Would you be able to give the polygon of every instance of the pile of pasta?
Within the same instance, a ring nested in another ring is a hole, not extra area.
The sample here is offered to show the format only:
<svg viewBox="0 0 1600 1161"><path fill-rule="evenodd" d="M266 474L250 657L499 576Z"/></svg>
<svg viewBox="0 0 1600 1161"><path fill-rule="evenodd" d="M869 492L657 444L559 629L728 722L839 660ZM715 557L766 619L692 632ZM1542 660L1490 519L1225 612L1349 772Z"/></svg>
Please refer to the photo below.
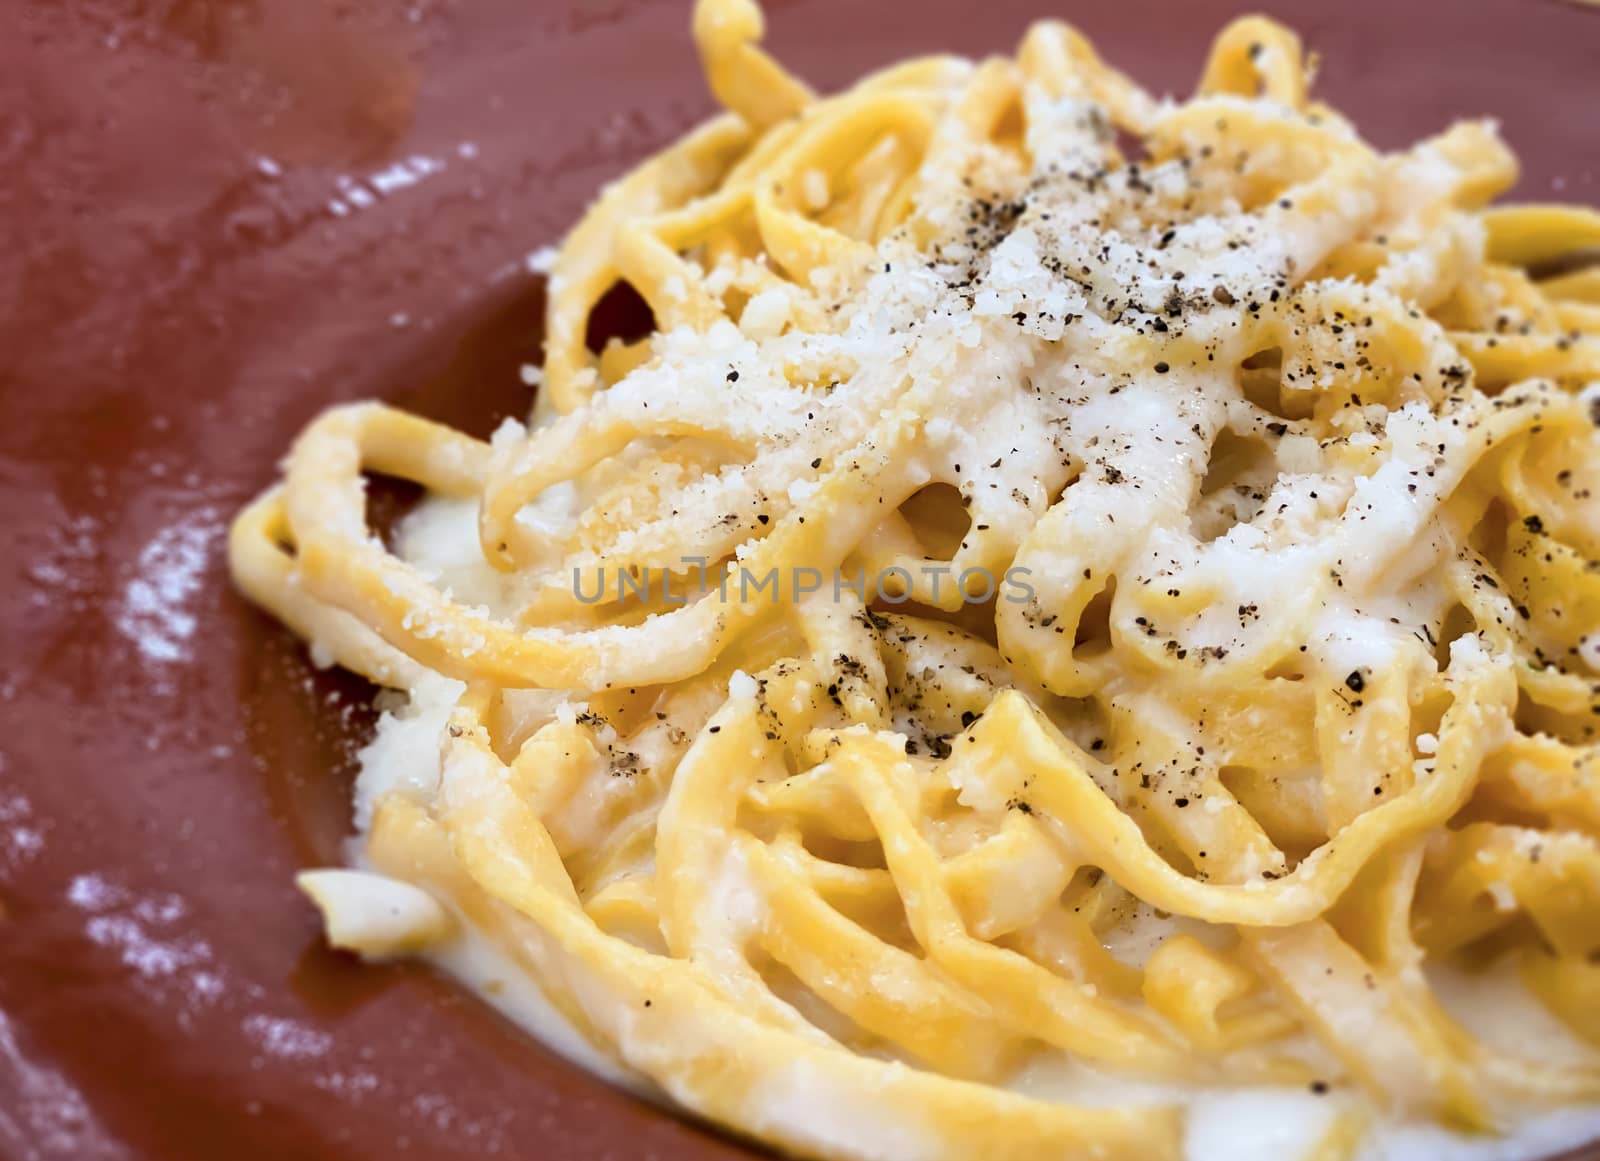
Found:
<svg viewBox="0 0 1600 1161"><path fill-rule="evenodd" d="M534 417L484 442L376 403L331 409L306 428L276 485L237 519L230 554L239 586L338 663L439 712L420 776L363 775L363 864L401 883L381 924L361 911L374 885L310 877L335 939L373 955L429 953L467 926L492 938L591 1043L698 1114L797 1155L825 1158L1180 1157L1191 1102L1229 1087L1296 1086L1337 1103L1315 1158L1354 1156L1370 1123L1403 1118L1492 1133L1531 1111L1600 1100L1600 1067L1484 1043L1438 1002L1428 971L1505 964L1576 1037L1600 1044L1600 440L1600 243L1600 214L1584 208L1487 204L1516 180L1516 162L1487 123L1463 123L1402 153L1380 154L1307 91L1311 68L1294 33L1256 17L1223 29L1189 101L1154 100L1061 23L1035 25L1011 58L911 60L822 98L766 55L761 14L749 0L700 0L693 29L721 115L609 187L563 245L550 278L546 358ZM1039 1100L1016 1082L1043 1061L1155 1085L1144 1101ZM364 476L415 480L429 497L388 543L369 527ZM594 309L620 282L650 307L650 334L590 347Z"/></svg>

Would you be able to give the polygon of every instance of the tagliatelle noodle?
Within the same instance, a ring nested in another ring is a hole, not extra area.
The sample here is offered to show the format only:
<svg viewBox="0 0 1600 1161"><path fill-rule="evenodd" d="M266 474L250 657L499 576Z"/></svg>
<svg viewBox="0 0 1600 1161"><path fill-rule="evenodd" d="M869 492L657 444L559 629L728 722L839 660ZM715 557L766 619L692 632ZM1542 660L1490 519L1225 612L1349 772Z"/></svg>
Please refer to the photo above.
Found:
<svg viewBox="0 0 1600 1161"><path fill-rule="evenodd" d="M551 273L543 382L532 417L484 442L374 403L332 409L305 429L278 484L237 518L229 546L236 583L331 660L409 697L368 750L358 805L360 872L305 878L339 943L376 955L439 954L471 933L537 986L585 1041L689 1110L798 1156L837 1158L1185 1157L1206 1104L1226 1091L1315 1093L1329 1109L1303 1136L1305 1161L1348 1161L1395 1125L1496 1134L1539 1112L1600 1101L1600 1060L1490 1043L1445 1001L1438 975L1511 963L1510 982L1581 1042L1600 1048L1600 503L1600 282L1584 256L1600 244L1600 212L1558 205L1489 205L1517 176L1491 125L1465 122L1400 154L1380 154L1309 93L1312 70L1294 33L1254 16L1221 31L1191 100L1155 100L1058 22L1030 29L1013 58L912 60L823 98L775 63L751 0L699 0L693 27L711 90L727 111L609 187L566 241ZM617 283L636 291L655 319L648 337L589 350L590 315ZM428 497L385 543L368 525L365 472L415 481ZM1078 1076L1044 1099L1030 1077ZM1108 1076L1144 1096L1105 1100Z"/></svg>

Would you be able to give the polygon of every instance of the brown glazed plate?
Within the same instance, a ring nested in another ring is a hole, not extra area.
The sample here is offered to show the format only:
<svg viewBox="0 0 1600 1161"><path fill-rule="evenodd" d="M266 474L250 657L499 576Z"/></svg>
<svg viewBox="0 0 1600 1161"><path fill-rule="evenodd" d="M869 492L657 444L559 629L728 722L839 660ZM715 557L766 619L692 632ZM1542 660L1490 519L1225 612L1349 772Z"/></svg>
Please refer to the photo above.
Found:
<svg viewBox="0 0 1600 1161"><path fill-rule="evenodd" d="M483 432L530 404L517 369L538 355L543 288L524 258L559 237L602 183L711 112L688 37L689 0L0 0L0 650L0 1157L21 1159L645 1158L708 1161L750 1153L578 1073L473 1000L416 967L371 968L322 948L314 914L290 886L297 867L335 861L348 826L352 754L373 721L362 682L311 668L296 641L230 591L221 552L228 518L268 480L294 433L324 405L379 396ZM1600 203L1600 10L1561 0L1350 0L1322 5L1266 0L1323 54L1319 89L1384 146L1398 146L1464 115L1495 115L1526 165L1520 195ZM1064 16L1157 92L1188 90L1212 31L1239 11L1239 0L1085 2L1010 0L768 0L771 45L823 89L908 53L1007 49L1033 17Z"/></svg>

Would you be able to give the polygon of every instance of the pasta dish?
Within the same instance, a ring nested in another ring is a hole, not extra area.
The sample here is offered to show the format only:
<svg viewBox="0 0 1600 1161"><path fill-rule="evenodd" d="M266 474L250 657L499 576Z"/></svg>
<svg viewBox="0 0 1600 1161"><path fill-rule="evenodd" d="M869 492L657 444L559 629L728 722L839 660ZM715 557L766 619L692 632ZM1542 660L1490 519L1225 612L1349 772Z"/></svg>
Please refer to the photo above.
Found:
<svg viewBox="0 0 1600 1161"><path fill-rule="evenodd" d="M1600 1133L1600 270L1600 212L1551 204L1489 205L1518 172L1490 122L1463 122L1402 152L1379 153L1308 91L1315 68L1292 31L1252 16L1220 31L1189 100L1148 95L1061 23L1036 24L1009 59L912 59L824 98L768 56L753 0L699 0L693 31L720 114L604 191L554 259L536 406L485 442L376 402L330 409L302 432L276 484L236 519L229 548L236 583L310 643L314 658L370 677L386 712L362 760L351 867L302 874L334 943L374 957L425 955L609 1074L790 1155L834 1159L1198 1158L1537 1157ZM620 283L648 304L650 332L590 343L595 306ZM426 497L386 536L368 523L366 475L412 480Z"/></svg>

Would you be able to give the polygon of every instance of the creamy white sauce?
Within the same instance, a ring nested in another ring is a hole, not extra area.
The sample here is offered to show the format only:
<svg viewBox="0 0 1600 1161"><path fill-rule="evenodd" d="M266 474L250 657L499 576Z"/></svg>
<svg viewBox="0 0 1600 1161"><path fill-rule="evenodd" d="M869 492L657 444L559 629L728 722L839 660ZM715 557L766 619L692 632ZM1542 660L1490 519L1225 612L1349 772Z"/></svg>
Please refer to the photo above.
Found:
<svg viewBox="0 0 1600 1161"><path fill-rule="evenodd" d="M616 1061L595 1046L553 1005L533 978L520 968L496 943L493 937L458 917L460 933L450 941L429 950L422 959L473 992L546 1046L573 1064L625 1090L663 1104L666 1098L650 1079Z"/></svg>
<svg viewBox="0 0 1600 1161"><path fill-rule="evenodd" d="M1061 1058L1045 1058L1029 1064L1009 1086L1027 1097L1085 1106L1156 1106L1180 1102L1188 1106L1184 1132L1185 1161L1295 1161L1310 1156L1343 1111L1360 1108L1363 1102L1353 1093L1337 1089L1321 1096L1301 1087L1203 1087L1125 1078ZM1508 1124L1502 1136L1468 1135L1427 1123L1392 1119L1374 1119L1356 1155L1356 1161L1535 1161L1600 1138L1600 1105L1533 1113ZM1525 997L1506 1006L1509 1012L1532 1000ZM1523 1052L1534 1051L1525 1040Z"/></svg>
<svg viewBox="0 0 1600 1161"><path fill-rule="evenodd" d="M1513 961L1502 960L1485 970L1473 972L1447 964L1431 964L1425 967L1428 982L1439 1002L1471 1033L1492 1050L1549 1064L1600 1067L1600 1050L1581 1041L1523 985Z"/></svg>
<svg viewBox="0 0 1600 1161"><path fill-rule="evenodd" d="M450 713L466 688L461 682L430 675L417 685L408 701L381 714L374 736L361 753L361 767L355 787L355 819L357 828L364 831L370 823L375 802L387 794L398 791L422 798L431 797L438 785L440 765L440 739L445 731ZM381 693L380 698L395 696Z"/></svg>

